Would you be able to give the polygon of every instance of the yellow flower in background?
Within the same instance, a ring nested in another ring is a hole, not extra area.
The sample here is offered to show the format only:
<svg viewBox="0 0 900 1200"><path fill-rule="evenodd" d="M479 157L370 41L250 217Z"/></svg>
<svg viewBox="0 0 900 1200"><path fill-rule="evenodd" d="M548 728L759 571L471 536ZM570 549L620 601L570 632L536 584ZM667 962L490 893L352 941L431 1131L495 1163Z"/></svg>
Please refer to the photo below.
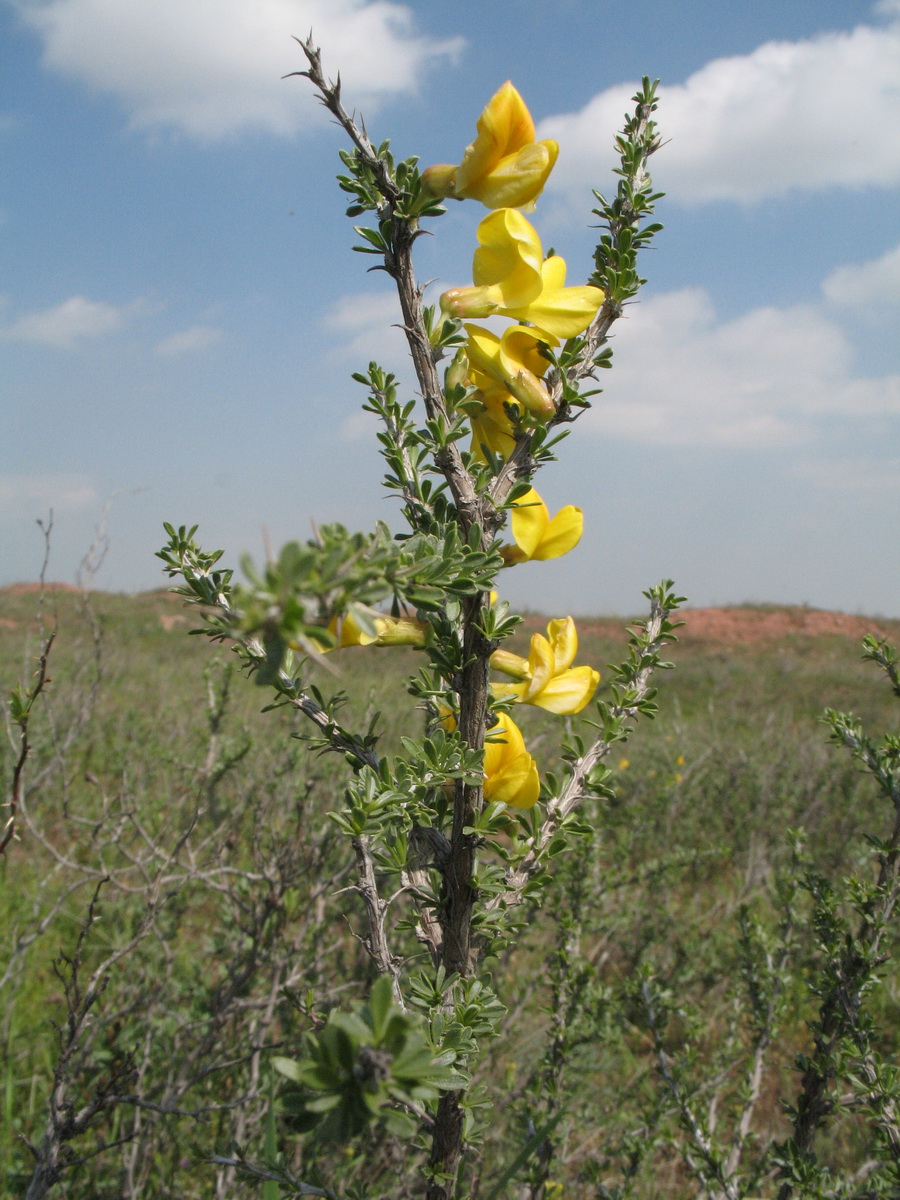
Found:
<svg viewBox="0 0 900 1200"><path fill-rule="evenodd" d="M508 651L496 650L490 660L493 668L521 681L514 684L492 684L494 694L500 698L512 698L521 703L529 703L560 715L572 715L581 711L593 697L600 680L600 674L589 666L572 667L578 646L576 626L571 617L551 621L547 626L548 638L536 633L532 637L528 660Z"/></svg>
<svg viewBox="0 0 900 1200"><path fill-rule="evenodd" d="M533 328L517 325L506 328L501 337L479 326L467 324L465 328L468 335L466 350L469 363L469 377L476 387L487 392L499 384L534 417L544 422L555 414L555 405L541 379L550 364L541 351L541 344L558 346L558 339Z"/></svg>
<svg viewBox="0 0 900 1200"><path fill-rule="evenodd" d="M566 505L551 519L546 505L533 487L513 504L510 521L515 546L504 546L501 551L506 567L532 560L541 561L559 557L567 553L577 545L581 538L583 530L583 512L578 506Z"/></svg>
<svg viewBox="0 0 900 1200"><path fill-rule="evenodd" d="M473 287L452 288L441 296L441 309L454 319L479 318L500 315L531 323L553 337L566 338L584 331L594 318L604 298L603 290L590 286L565 287L566 264L564 260L556 256L544 260L540 237L523 215L510 207L490 214L479 224L477 234L479 245L473 260Z"/></svg>
<svg viewBox="0 0 900 1200"><path fill-rule="evenodd" d="M534 759L527 752L522 734L507 713L499 713L496 725L489 730L484 752L484 796L486 800L494 802L500 801L510 806L523 809L532 807L539 797L540 785L537 767Z"/></svg>
<svg viewBox="0 0 900 1200"><path fill-rule="evenodd" d="M478 413L470 416L472 435L471 451L479 461L486 461L485 449L506 459L511 455L516 441L513 421L507 411L508 405L520 411L522 406L500 385L485 391L478 390L471 398L480 402L483 409Z"/></svg>
<svg viewBox="0 0 900 1200"><path fill-rule="evenodd" d="M352 646L422 646L426 643L427 629L425 625L411 619L380 616L373 617L375 632L374 636L365 632L350 613L340 616L334 616L326 628L335 637L337 644L336 648L344 648Z"/></svg>
<svg viewBox="0 0 900 1200"><path fill-rule="evenodd" d="M336 614L330 621L327 627L329 633L333 635L336 641L336 648L343 648L351 646L366 646L372 644L376 641L377 635L371 635L364 632L351 614L340 615Z"/></svg>
<svg viewBox="0 0 900 1200"><path fill-rule="evenodd" d="M458 167L444 164L431 167L423 172L423 186L436 197L470 198L478 200L490 209L531 207L542 190L558 156L558 144L551 140L536 142L534 123L522 97L508 80L493 96L477 121L477 138L467 148Z"/></svg>

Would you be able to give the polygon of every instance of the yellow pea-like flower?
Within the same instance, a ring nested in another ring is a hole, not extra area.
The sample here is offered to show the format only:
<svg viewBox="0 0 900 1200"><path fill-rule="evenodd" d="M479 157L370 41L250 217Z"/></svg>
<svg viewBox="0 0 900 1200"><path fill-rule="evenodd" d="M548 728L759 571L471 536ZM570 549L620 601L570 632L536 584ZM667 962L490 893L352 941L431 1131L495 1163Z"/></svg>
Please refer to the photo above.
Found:
<svg viewBox="0 0 900 1200"><path fill-rule="evenodd" d="M498 713L496 724L488 731L484 749L483 769L484 773L483 795L487 801L498 801L517 808L531 808L539 798L540 784L536 762L527 751L521 732L507 713ZM451 711L440 704L439 726L449 731L456 730L456 719Z"/></svg>
<svg viewBox="0 0 900 1200"><path fill-rule="evenodd" d="M469 374L476 386L485 391L499 384L533 417L544 423L556 412L552 398L540 379L550 364L541 351L541 345L557 346L558 339L533 328L518 325L507 328L500 337L488 330L476 325L465 325L468 336L466 351L470 367Z"/></svg>
<svg viewBox="0 0 900 1200"><path fill-rule="evenodd" d="M335 648L344 648L352 646L422 646L426 643L428 627L420 622L405 618L397 618L386 616L373 617L375 635L365 633L352 615L348 613L341 616L333 616L327 627L329 632L335 637L337 644Z"/></svg>
<svg viewBox="0 0 900 1200"><path fill-rule="evenodd" d="M478 318L500 315L531 323L546 335L558 338L568 338L582 332L590 325L604 299L603 290L589 285L565 287L566 263L561 257L553 256L544 260L540 238L526 218L515 209L505 208L492 213L479 224L477 234L479 244L473 259L473 286L450 289L441 296L441 308L448 316L459 319Z"/></svg>
<svg viewBox="0 0 900 1200"><path fill-rule="evenodd" d="M424 187L436 197L473 198L492 209L531 207L542 190L558 156L558 144L552 140L536 142L534 122L520 94L508 80L493 96L478 119L476 139L467 147L459 166L442 164L428 168L422 176Z"/></svg>
<svg viewBox="0 0 900 1200"><path fill-rule="evenodd" d="M486 450L505 459L509 458L515 447L516 441L514 423L507 410L508 406L519 411L521 406L503 387L497 386L485 391L478 390L471 399L481 402L482 410L470 418L472 433L472 454L481 461L486 461Z"/></svg>
<svg viewBox="0 0 900 1200"><path fill-rule="evenodd" d="M548 507L533 487L513 504L510 521L512 535L516 545L503 547L501 551L506 567L532 560L541 561L561 557L575 547L581 539L583 528L583 510L575 505L566 505L551 519Z"/></svg>
<svg viewBox="0 0 900 1200"><path fill-rule="evenodd" d="M489 730L484 752L484 796L487 801L500 801L510 806L523 809L533 807L539 796L540 786L537 764L526 750L523 735L507 713L499 713L496 725Z"/></svg>
<svg viewBox="0 0 900 1200"><path fill-rule="evenodd" d="M547 626L548 638L538 633L532 636L528 660L505 650L497 650L491 657L491 667L521 682L512 684L495 683L492 688L496 696L534 705L560 715L572 715L582 711L592 698L600 681L600 673L588 666L572 667L578 645L576 626L571 617L551 621Z"/></svg>

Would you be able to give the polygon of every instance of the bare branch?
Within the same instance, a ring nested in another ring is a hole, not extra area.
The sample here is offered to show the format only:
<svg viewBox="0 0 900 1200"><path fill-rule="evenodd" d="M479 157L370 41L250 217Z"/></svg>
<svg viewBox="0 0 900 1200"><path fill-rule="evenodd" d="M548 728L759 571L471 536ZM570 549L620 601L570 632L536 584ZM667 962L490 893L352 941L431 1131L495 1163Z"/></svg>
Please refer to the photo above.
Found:
<svg viewBox="0 0 900 1200"><path fill-rule="evenodd" d="M0 837L0 856L15 836L16 819L22 797L23 775L31 749L29 738L29 723L34 703L50 683L48 672L49 657L57 632L55 628L45 640L40 657L35 682L24 694L18 688L10 701L13 723L19 727L19 750L13 771L10 799L7 803L9 814Z"/></svg>

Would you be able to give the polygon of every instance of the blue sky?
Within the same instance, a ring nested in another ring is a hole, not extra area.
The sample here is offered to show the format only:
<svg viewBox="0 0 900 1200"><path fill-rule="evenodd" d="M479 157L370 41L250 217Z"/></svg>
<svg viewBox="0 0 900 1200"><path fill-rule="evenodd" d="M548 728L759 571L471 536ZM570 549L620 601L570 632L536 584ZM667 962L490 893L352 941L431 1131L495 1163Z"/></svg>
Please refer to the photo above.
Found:
<svg viewBox="0 0 900 1200"><path fill-rule="evenodd" d="M695 606L765 600L900 617L900 336L900 0L760 0L737 6L722 0L637 0L625 7L597 0L464 0L450 4L318 0L0 0L0 154L0 583L36 578L44 551L36 520L55 512L50 577L71 581L102 522L109 546L95 585L129 592L162 584L155 560L163 520L200 525L201 542L262 557L264 545L308 536L312 519L363 528L392 515L361 390L349 377L376 357L411 384L387 282L350 250L352 234L334 178L342 141L301 80L280 77L304 64L291 36L313 30L329 73L342 72L346 101L364 112L372 135L427 163L459 161L484 102L507 77L521 90L543 135L560 141L560 160L533 218L544 242L568 259L570 283L589 273L591 185L611 191L611 141L640 75L661 78L659 125L668 142L653 162L664 231L642 265L649 283L615 332L615 365L591 414L579 423L537 485L552 508L570 502L585 508L585 540L565 560L519 567L503 576L513 602L553 613L634 613L645 587L669 575ZM480 206L471 202L453 207L421 244L420 275L442 288L467 283Z"/></svg>

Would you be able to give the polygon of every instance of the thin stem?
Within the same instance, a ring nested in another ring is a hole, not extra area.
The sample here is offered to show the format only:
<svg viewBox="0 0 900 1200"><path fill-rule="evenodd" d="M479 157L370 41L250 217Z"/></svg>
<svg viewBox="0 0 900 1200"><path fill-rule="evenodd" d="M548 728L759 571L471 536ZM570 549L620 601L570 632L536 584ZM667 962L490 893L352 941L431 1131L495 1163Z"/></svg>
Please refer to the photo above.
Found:
<svg viewBox="0 0 900 1200"><path fill-rule="evenodd" d="M48 668L50 652L56 636L55 628L46 638L39 661L36 680L22 700L21 709L14 718L19 727L19 750L13 770L10 798L8 803L9 814L0 837L0 856L15 836L16 819L22 797L23 775L31 748L28 734L31 712L34 703L49 684Z"/></svg>
<svg viewBox="0 0 900 1200"><path fill-rule="evenodd" d="M373 173L384 202L379 214L380 222L390 221L390 251L385 255L384 268L395 282L403 318L403 327L427 415L445 427L450 423L433 351L424 322L422 306L423 290L416 282L412 261L412 248L419 232L417 219L398 215L398 203L402 194L384 157L380 155L365 131L342 106L340 81L329 83L322 70L320 50L310 40L297 39L310 65L306 71L291 73L308 78L317 90L321 101L350 138L365 164ZM472 475L465 469L457 443L449 442L439 452L437 464L446 477L466 533L474 525L498 527L501 520L487 501L478 495Z"/></svg>
<svg viewBox="0 0 900 1200"><path fill-rule="evenodd" d="M385 917L388 905L379 895L370 838L364 833L352 841L357 861L357 883L354 888L361 896L365 905L368 921L368 936L362 941L381 974L387 975L391 979L394 1001L402 1010L406 1009L399 983L400 960L394 957L389 948L385 926Z"/></svg>

